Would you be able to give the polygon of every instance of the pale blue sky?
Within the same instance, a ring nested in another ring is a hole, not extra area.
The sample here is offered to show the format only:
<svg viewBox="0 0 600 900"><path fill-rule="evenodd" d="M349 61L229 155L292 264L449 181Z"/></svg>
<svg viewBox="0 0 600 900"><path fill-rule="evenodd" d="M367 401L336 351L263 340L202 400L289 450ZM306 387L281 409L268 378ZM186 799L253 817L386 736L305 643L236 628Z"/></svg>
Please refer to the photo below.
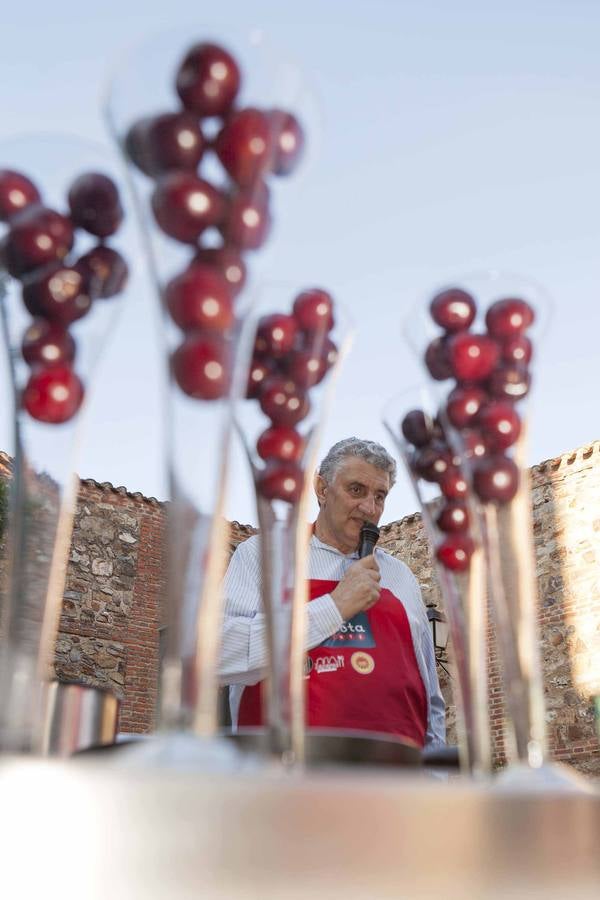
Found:
<svg viewBox="0 0 600 900"><path fill-rule="evenodd" d="M0 71L0 140L24 130L62 130L105 140L98 100L113 60L128 46L169 23L192 23L190 37L227 33L228 26L261 26L305 68L319 96L324 120L318 158L299 190L290 189L289 204L277 227L272 277L305 280L331 287L359 323L360 332L339 383L338 402L323 436L325 445L352 433L389 443L379 420L384 398L421 377L401 339L401 320L415 299L430 288L471 270L489 266L519 272L543 283L555 298L555 315L540 363L530 458L532 462L555 456L600 437L596 388L599 383L600 289L600 115L600 5L593 0L474 2L305 1L296 5L264 0L221 2L213 8L179 0L89 4L59 0L48 7L27 3L3 5ZM91 420L79 463L79 473L163 498L166 490L160 450L158 382L155 372L154 304L140 275L103 362L102 377L92 397ZM243 521L255 521L246 474L237 463L228 514ZM394 519L416 508L407 485L402 480L389 497L385 519ZM367 367L377 375L367 386L363 377Z"/></svg>

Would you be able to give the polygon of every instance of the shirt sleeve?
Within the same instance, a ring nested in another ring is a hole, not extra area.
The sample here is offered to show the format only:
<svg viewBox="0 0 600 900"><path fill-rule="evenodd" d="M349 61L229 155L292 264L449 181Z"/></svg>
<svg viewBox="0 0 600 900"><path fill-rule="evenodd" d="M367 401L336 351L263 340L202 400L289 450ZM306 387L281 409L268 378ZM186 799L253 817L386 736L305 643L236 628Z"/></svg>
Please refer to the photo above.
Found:
<svg viewBox="0 0 600 900"><path fill-rule="evenodd" d="M266 617L262 611L260 584L260 554L259 539L250 538L238 547L232 557L224 579L224 616L219 674L221 684L253 684L261 680L266 674L267 660ZM343 620L330 594L326 594L307 603L307 629L306 650L314 648L338 631L342 624Z"/></svg>
<svg viewBox="0 0 600 900"><path fill-rule="evenodd" d="M424 679L428 702L428 716L427 729L425 737L425 746L444 745L446 741L445 702L440 689L435 652L431 630L421 595L420 587L417 580L413 575L416 590L419 596L422 607L421 630L421 651L425 666Z"/></svg>

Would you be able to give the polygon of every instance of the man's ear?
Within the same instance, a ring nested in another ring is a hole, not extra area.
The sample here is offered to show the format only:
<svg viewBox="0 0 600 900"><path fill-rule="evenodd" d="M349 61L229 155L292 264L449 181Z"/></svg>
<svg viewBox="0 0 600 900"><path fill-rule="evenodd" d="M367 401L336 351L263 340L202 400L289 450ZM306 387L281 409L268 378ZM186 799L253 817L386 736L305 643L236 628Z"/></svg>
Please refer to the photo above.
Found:
<svg viewBox="0 0 600 900"><path fill-rule="evenodd" d="M316 473L314 477L314 488L318 503L320 508L322 506L325 500L326 495L327 491L327 484L323 477L317 473Z"/></svg>

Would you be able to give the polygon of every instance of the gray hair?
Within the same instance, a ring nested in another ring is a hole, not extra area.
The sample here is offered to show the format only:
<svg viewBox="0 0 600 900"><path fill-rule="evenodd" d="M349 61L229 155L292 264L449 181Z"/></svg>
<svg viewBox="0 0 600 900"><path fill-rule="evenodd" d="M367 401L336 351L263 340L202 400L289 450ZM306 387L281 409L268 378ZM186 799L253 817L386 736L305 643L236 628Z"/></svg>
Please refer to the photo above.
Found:
<svg viewBox="0 0 600 900"><path fill-rule="evenodd" d="M341 440L332 446L322 461L318 473L327 484L331 483L337 469L342 460L348 457L355 457L361 459L379 469L389 473L390 479L390 489L394 484L396 480L397 467L394 459L383 446L373 441L351 437Z"/></svg>

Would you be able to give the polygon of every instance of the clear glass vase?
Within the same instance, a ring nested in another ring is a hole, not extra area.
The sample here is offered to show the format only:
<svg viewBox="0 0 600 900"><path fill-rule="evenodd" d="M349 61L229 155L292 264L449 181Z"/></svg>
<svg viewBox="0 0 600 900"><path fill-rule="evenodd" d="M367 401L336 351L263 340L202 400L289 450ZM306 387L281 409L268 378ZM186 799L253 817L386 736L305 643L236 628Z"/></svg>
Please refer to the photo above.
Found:
<svg viewBox="0 0 600 900"><path fill-rule="evenodd" d="M430 293L408 319L404 333L424 364L453 448L464 458L467 476L482 513L488 587L501 663L506 702L505 737L508 766L499 780L500 785L568 786L574 783L566 768L548 761L538 621L538 603L527 450L527 432L531 414L530 397L536 358L550 315L550 300L543 287L521 276L496 271L467 275Z"/></svg>
<svg viewBox="0 0 600 900"><path fill-rule="evenodd" d="M487 605L481 507L471 490L469 476L462 456L449 443L448 430L441 425L437 403L424 385L402 391L384 406L383 421L398 451L418 501L449 626L454 674L453 689L457 714L457 729L461 769L477 777L488 775L491 770L490 732L488 716Z"/></svg>
<svg viewBox="0 0 600 900"><path fill-rule="evenodd" d="M309 512L321 433L333 398L339 366L350 348L353 329L345 310L327 291L306 284L270 282L261 286L253 312L257 328L246 397L238 402L236 412L237 430L248 460L254 485L260 534L261 588L262 605L266 617L268 673L262 684L262 709L267 732L267 752L289 764L302 764L305 756L305 683L304 678L308 556L310 535ZM326 324L315 324L315 310L320 308Z"/></svg>
<svg viewBox="0 0 600 900"><path fill-rule="evenodd" d="M245 392L250 344L243 336L257 272L263 269L277 224L275 216L284 212L286 188L314 153L314 111L312 97L298 68L278 54L261 33L224 29L222 34L198 27L166 30L142 42L125 56L113 72L105 107L108 126L121 151L135 199L147 263L164 316L164 359L170 374L163 407L165 447L171 498L168 519L168 589L164 615L166 652L161 666L160 721L162 729L214 738L218 729L218 661L222 615L221 581L225 565L227 527L223 515L234 401Z"/></svg>
<svg viewBox="0 0 600 900"><path fill-rule="evenodd" d="M126 254L130 239L130 224L114 158L106 148L70 135L32 134L5 141L0 147L0 177L2 248L0 268L0 322L8 379L5 391L4 437L13 456L0 627L0 748L27 752L40 750L45 683L53 677L54 654L78 485L75 469L86 404L96 375L98 358L114 328L125 298L128 273Z"/></svg>

